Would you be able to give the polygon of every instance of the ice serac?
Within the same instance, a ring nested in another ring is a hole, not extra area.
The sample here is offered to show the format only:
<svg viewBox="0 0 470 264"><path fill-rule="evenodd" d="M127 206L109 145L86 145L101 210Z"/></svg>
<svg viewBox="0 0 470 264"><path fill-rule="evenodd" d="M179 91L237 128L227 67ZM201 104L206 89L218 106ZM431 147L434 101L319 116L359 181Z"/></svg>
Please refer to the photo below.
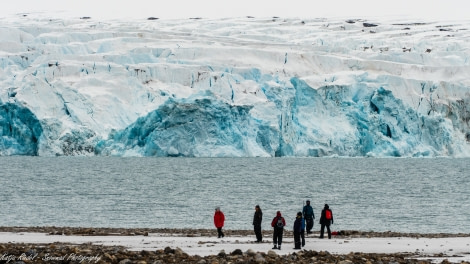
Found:
<svg viewBox="0 0 470 264"><path fill-rule="evenodd" d="M218 101L213 101L208 98L189 100L170 100L156 110L141 118L123 131L115 132L105 141L99 143L96 151L103 155L131 155L153 156L220 157L233 156L237 157L265 155L274 153L273 146L277 146L277 142L269 142L270 134L276 133L261 122L252 118L249 114L252 106L234 106Z"/></svg>
<svg viewBox="0 0 470 264"><path fill-rule="evenodd" d="M38 155L38 142L42 134L42 128L39 121L29 109L16 104L9 103L0 104L0 135L2 136L0 140L0 155Z"/></svg>
<svg viewBox="0 0 470 264"><path fill-rule="evenodd" d="M86 155L198 157L312 157L335 156L406 157L439 156L470 157L470 51L468 21L438 22L394 20L373 21L344 19L309 19L253 18L174 20L124 20L102 21L93 19L60 18L45 14L30 14L0 18L0 155Z"/></svg>

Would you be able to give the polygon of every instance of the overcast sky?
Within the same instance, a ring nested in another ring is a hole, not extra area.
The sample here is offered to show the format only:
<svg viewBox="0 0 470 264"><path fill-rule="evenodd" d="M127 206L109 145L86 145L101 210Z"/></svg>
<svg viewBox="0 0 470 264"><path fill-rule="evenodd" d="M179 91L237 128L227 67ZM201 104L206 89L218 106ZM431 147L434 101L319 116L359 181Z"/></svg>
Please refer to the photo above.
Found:
<svg viewBox="0 0 470 264"><path fill-rule="evenodd" d="M415 18L447 20L470 18L469 12L470 0L430 0L426 1L418 0L319 0L234 0L230 1L222 0L83 0L12 0L3 2L0 9L1 16L12 14L51 11L60 11L67 14L78 16L91 16L97 18L121 18L128 17L139 18L143 17L176 18L202 17L209 18L254 16L259 17L270 17L274 16L285 17L311 18L326 17L345 17L356 18L365 17L400 16L408 18Z"/></svg>

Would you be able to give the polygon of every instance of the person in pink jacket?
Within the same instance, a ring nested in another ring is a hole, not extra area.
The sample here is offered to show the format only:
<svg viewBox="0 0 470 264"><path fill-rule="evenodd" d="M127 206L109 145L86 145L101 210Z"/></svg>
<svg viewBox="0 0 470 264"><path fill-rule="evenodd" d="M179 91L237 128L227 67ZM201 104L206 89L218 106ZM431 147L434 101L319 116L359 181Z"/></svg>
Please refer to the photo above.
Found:
<svg viewBox="0 0 470 264"><path fill-rule="evenodd" d="M273 236L273 245L274 243L273 249L281 249L281 247L283 235L284 226L286 226L286 224L285 220L282 216L280 211L277 211L276 215L277 216L273 218L271 225L274 229Z"/></svg>
<svg viewBox="0 0 470 264"><path fill-rule="evenodd" d="M224 237L224 233L222 232L222 228L224 225L225 217L223 213L220 209L220 207L216 207L215 209L214 220L214 224L217 229L218 234L218 238Z"/></svg>

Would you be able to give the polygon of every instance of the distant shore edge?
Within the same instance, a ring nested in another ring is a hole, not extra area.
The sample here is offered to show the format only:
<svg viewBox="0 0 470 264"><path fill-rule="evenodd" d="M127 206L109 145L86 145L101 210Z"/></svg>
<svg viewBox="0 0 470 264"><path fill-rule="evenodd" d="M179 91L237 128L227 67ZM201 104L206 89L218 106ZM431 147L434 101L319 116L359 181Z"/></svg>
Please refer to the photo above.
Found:
<svg viewBox="0 0 470 264"><path fill-rule="evenodd" d="M217 236L217 229L167 228L137 228L91 227L67 227L45 226L26 227L20 226L0 226L0 232L11 232L16 233L21 232L44 233L51 235L71 235L94 236L108 236L112 235L121 236L145 236L150 233L154 233L192 237L203 236ZM434 238L457 237L470 237L470 233L409 233L389 231L382 232L349 230L340 230L338 231L333 231L333 236L356 237L413 237ZM229 236L245 236L254 235L253 230L236 230L224 229L225 234ZM263 230L264 235L272 234L272 229ZM292 236L292 231L286 228L285 233L286 236ZM320 231L314 231L314 235Z"/></svg>

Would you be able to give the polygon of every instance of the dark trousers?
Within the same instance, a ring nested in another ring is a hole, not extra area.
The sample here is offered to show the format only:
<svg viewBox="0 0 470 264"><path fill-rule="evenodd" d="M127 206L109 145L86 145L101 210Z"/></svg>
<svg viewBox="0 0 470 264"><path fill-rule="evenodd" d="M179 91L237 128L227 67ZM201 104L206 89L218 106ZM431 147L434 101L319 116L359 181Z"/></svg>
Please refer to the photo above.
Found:
<svg viewBox="0 0 470 264"><path fill-rule="evenodd" d="M328 234L328 238L331 239L331 235L330 224L321 224L320 237L321 238L325 237L324 236L324 229L326 226Z"/></svg>
<svg viewBox="0 0 470 264"><path fill-rule="evenodd" d="M306 222L306 226L307 234L310 234L314 224L313 217L309 217L305 218Z"/></svg>
<svg viewBox="0 0 470 264"><path fill-rule="evenodd" d="M222 232L222 228L217 228L218 236L218 238L223 237L224 237L224 233Z"/></svg>
<svg viewBox="0 0 470 264"><path fill-rule="evenodd" d="M294 237L295 249L300 249L301 247L301 232L295 231L294 232Z"/></svg>
<svg viewBox="0 0 470 264"><path fill-rule="evenodd" d="M260 242L262 241L262 238L261 225L256 225L254 226L254 230L256 237L257 241Z"/></svg>
<svg viewBox="0 0 470 264"><path fill-rule="evenodd" d="M273 243L274 245L278 244L276 245L280 245L282 244L283 232L283 228L274 228L273 239Z"/></svg>
<svg viewBox="0 0 470 264"><path fill-rule="evenodd" d="M302 230L300 234L302 247L306 246L305 245L305 230Z"/></svg>

